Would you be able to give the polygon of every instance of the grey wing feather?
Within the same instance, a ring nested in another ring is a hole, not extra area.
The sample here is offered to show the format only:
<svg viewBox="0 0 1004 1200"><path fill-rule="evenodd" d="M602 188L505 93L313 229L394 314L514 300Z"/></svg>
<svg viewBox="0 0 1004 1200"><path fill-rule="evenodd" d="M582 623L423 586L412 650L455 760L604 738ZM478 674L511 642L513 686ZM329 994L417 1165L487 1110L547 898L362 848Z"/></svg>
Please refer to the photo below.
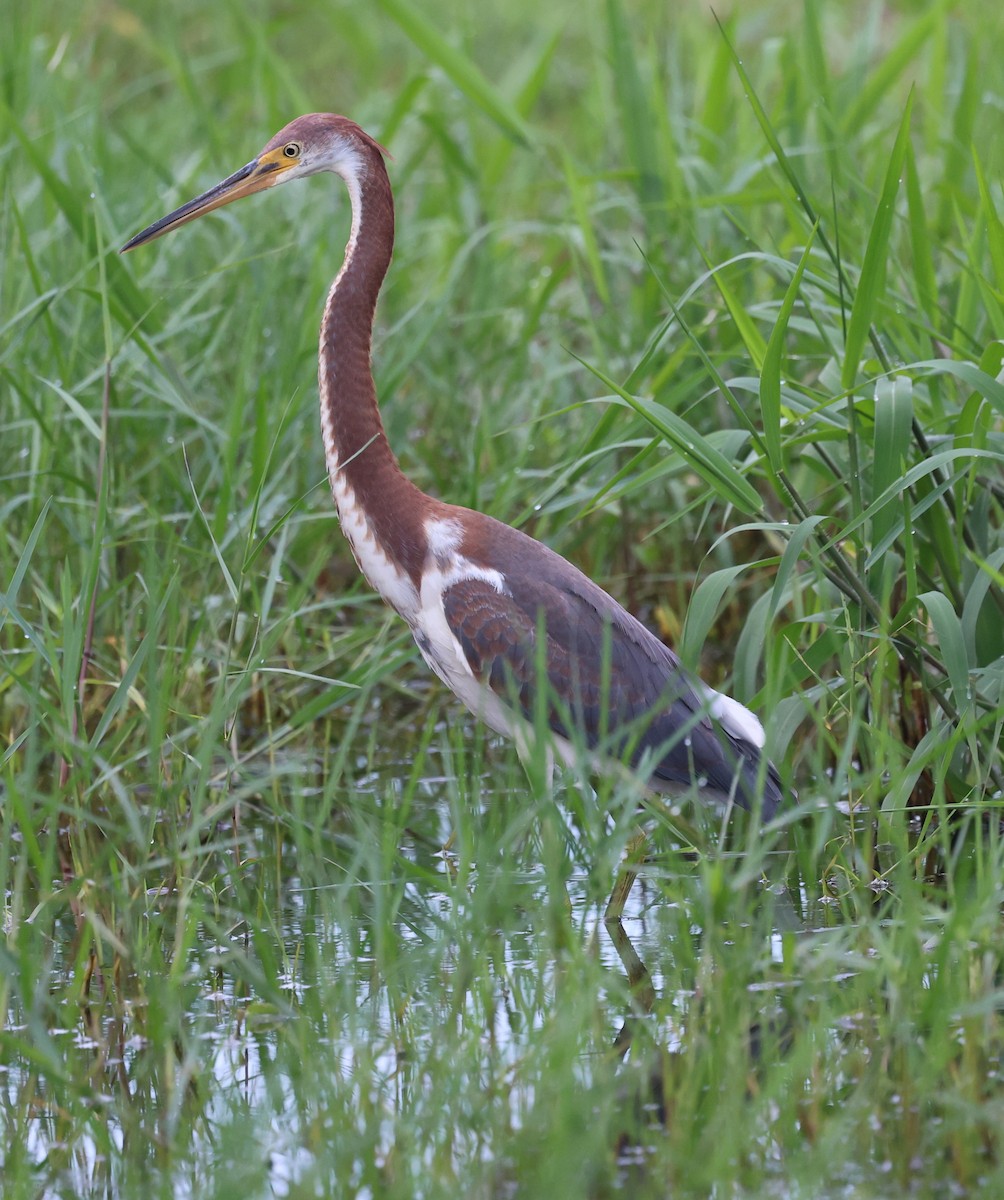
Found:
<svg viewBox="0 0 1004 1200"><path fill-rule="evenodd" d="M588 748L619 757L631 745L630 761L637 763L647 752L656 755L651 785L686 785L699 782L722 794L734 793L741 804L752 808L762 795L762 814L769 819L782 798L775 770L769 765L758 787L759 749L735 738L712 723L693 683L674 654L595 584L560 560L562 571L553 571L550 552L534 561L540 572L507 574L505 594L478 578L459 581L444 592L445 617L479 679L533 722L538 695L536 680L542 666L549 680L547 719L551 730L574 741L577 733Z"/></svg>

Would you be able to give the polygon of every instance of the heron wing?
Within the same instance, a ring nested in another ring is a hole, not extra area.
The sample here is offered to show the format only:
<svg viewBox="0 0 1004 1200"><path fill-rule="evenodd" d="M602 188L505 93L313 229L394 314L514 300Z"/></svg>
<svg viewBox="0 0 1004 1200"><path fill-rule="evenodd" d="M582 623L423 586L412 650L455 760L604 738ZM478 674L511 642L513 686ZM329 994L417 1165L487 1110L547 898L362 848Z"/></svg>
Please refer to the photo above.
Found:
<svg viewBox="0 0 1004 1200"><path fill-rule="evenodd" d="M741 750L728 747L731 739L715 730L688 674L671 651L584 575L542 570L538 573L507 573L504 593L481 579L463 579L446 588L442 597L446 619L477 678L534 723L539 703L544 705L550 730L589 749L620 758L630 747L629 760L636 764L647 753L654 754L653 782L686 785L699 781L728 794L740 769ZM541 698L539 682L543 673L547 682L546 696Z"/></svg>

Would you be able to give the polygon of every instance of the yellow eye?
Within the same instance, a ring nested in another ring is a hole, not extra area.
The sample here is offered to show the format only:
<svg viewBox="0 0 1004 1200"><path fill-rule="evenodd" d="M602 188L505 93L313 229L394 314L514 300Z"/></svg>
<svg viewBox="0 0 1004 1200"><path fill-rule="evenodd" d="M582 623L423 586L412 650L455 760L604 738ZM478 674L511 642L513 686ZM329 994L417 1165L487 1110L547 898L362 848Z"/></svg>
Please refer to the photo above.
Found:
<svg viewBox="0 0 1004 1200"><path fill-rule="evenodd" d="M299 157L301 150L300 144L296 142L290 142L284 146L283 151L284 156L291 159Z"/></svg>

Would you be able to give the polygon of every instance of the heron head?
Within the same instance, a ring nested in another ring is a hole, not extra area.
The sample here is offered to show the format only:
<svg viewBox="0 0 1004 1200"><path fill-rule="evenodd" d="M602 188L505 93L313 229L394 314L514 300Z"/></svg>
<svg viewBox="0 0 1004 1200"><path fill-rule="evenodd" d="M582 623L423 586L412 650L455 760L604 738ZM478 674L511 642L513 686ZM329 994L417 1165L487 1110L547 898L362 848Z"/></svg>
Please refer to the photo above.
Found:
<svg viewBox="0 0 1004 1200"><path fill-rule="evenodd" d="M332 114L308 114L292 121L276 134L253 160L205 192L152 224L128 241L121 249L125 252L155 239L190 221L234 201L291 180L324 171L333 171L348 179L358 176L363 167L358 148L360 141L379 147L354 123L343 117Z"/></svg>

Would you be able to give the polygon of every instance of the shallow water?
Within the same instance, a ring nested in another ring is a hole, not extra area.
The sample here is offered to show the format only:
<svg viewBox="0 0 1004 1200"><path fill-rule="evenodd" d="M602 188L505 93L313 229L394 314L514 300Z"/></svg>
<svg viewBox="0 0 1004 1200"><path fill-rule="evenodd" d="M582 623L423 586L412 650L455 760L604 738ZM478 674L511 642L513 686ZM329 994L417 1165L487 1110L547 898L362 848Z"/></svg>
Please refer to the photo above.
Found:
<svg viewBox="0 0 1004 1200"><path fill-rule="evenodd" d="M167 1195L521 1195L528 1180L576 1178L576 1194L662 1194L678 1173L682 1144L699 1147L690 1170L712 1190L756 1178L758 1194L801 1195L789 1148L812 1149L804 1106L778 1079L815 1079L827 1095L838 1095L869 1069L876 1053L875 1015L833 1000L868 967L868 957L832 904L793 878L784 847L757 857L737 851L702 857L676 851L658 831L619 926L604 923L603 906L616 856L602 870L585 866L609 826L557 798L527 821L525 784L502 795L487 770L463 787L430 754L430 773L406 783L405 767L391 763L354 781L321 824L312 819L314 764L304 765L288 812L254 800L244 803L239 827L218 825L213 843L167 888L148 870L146 887L96 892L92 916L102 932L85 943L66 910L47 926L30 988L9 988L0 1080L8 1133L3 1165L31 1178L42 1196L130 1195L140 1184ZM829 1166L832 1184L805 1195L853 1195L861 1166L841 1150ZM700 1147L715 1123L716 1104L730 1128ZM100 948L90 981L80 946Z"/></svg>

